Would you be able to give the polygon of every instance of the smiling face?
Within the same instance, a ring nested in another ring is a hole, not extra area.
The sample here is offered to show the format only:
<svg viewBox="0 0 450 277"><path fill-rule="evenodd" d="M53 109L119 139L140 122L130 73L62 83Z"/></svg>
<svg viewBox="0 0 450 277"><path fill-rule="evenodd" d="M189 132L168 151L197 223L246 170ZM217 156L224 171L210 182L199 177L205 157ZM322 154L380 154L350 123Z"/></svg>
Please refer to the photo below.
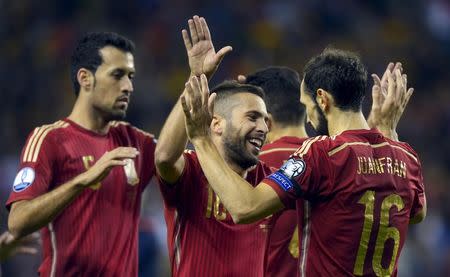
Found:
<svg viewBox="0 0 450 277"><path fill-rule="evenodd" d="M94 109L101 114L103 118L107 121L122 119L125 117L130 99L130 95L133 90L133 80L135 71L134 64L134 59L131 53L122 51L117 48L110 46L108 46L101 49L100 51L103 61L101 65L97 69L94 76L94 85L92 91L92 97L91 102Z"/></svg>
<svg viewBox="0 0 450 277"><path fill-rule="evenodd" d="M319 107L316 101L314 100L312 95L306 91L305 84L302 80L300 91L301 91L300 102L305 105L306 109L306 113L307 121L314 129L318 135L329 135L328 126L328 122L323 112Z"/></svg>
<svg viewBox="0 0 450 277"><path fill-rule="evenodd" d="M258 162L258 156L267 134L268 130L267 124L268 116L265 104L262 98L254 94L245 92L235 94L230 97L229 106L229 115L225 120L225 126L222 135L222 141L226 160L234 162L242 168L246 169L254 165Z"/></svg>

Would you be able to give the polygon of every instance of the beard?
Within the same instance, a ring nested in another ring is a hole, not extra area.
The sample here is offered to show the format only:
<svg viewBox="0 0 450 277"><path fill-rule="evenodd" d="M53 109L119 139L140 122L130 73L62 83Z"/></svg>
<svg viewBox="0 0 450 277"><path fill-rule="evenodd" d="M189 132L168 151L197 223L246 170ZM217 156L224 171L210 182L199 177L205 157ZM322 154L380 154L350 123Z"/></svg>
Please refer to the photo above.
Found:
<svg viewBox="0 0 450 277"><path fill-rule="evenodd" d="M318 114L318 123L316 127L313 127L316 133L316 135L324 135L329 136L328 123L328 121L325 116L322 110L316 105L316 107Z"/></svg>
<svg viewBox="0 0 450 277"><path fill-rule="evenodd" d="M224 152L227 160L236 164L243 169L247 169L257 164L258 162L258 156L254 155L247 149L246 144L247 139L244 137L233 137L232 134L238 134L237 130L230 124L227 127L226 135L225 133L223 139L224 148Z"/></svg>

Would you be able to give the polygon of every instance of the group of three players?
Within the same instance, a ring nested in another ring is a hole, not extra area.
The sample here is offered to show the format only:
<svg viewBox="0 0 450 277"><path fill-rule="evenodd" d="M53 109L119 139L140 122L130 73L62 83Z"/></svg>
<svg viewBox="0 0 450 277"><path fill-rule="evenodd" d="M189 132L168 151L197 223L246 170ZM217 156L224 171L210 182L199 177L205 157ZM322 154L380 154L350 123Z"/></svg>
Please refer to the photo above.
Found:
<svg viewBox="0 0 450 277"><path fill-rule="evenodd" d="M231 48L226 46L216 53L205 19L195 16L188 21L190 31L182 30L191 72L185 90L164 124L157 145L153 136L119 120L125 116L133 89L134 67L132 42L114 33L90 33L78 42L71 61L71 76L77 98L71 114L62 120L36 128L29 136L21 154L20 167L7 205L10 210L8 223L11 233L18 238L42 228L43 261L39 271L41 276L137 276L138 219L142 192L153 176L157 175L164 201L172 276L322 276L365 275L384 276L396 274L398 257L405 240L408 224L421 221L425 214L425 201L420 164L416 154L407 144L398 142L395 128L413 90L407 90L406 78L399 63L389 65L381 80L374 75L373 102L369 125L362 115L361 106L366 87L367 72L357 56L347 51L328 49L307 62L301 82L297 73L287 68L271 67L235 81L223 82L209 93L208 81ZM324 135L308 139L304 128L305 110L307 120ZM185 150L189 138L197 151Z"/></svg>

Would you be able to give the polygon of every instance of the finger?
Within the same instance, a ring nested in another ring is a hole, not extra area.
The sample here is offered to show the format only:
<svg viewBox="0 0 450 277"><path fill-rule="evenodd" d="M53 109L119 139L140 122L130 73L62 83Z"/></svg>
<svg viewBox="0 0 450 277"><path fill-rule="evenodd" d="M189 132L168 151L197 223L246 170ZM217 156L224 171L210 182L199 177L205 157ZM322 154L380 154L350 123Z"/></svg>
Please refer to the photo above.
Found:
<svg viewBox="0 0 450 277"><path fill-rule="evenodd" d="M189 119L191 119L190 108L188 104L187 103L186 96L187 95L183 94L180 96L180 100L182 107L184 113L186 118Z"/></svg>
<svg viewBox="0 0 450 277"><path fill-rule="evenodd" d="M201 24L199 16L196 15L193 17L195 26L197 31L197 33L199 40L204 40L205 38L205 36L202 28L202 24Z"/></svg>
<svg viewBox="0 0 450 277"><path fill-rule="evenodd" d="M203 106L207 106L208 105L209 93L208 81L206 75L204 74L203 73L200 77L201 81L201 85L202 99L202 104Z"/></svg>
<svg viewBox="0 0 450 277"><path fill-rule="evenodd" d="M189 19L188 22L190 33L192 41L192 44L196 44L199 40L197 32L194 21L193 19Z"/></svg>
<svg viewBox="0 0 450 277"><path fill-rule="evenodd" d="M193 95L192 104L193 104L192 108L193 110L197 110L201 108L202 104L202 96L200 84L199 79L195 76L193 76L190 81L193 91Z"/></svg>
<svg viewBox="0 0 450 277"><path fill-rule="evenodd" d="M201 17L200 19L201 27L202 25L202 30L204 34L205 39L207 40L211 40L211 36L209 28L205 19L206 18Z"/></svg>
<svg viewBox="0 0 450 277"><path fill-rule="evenodd" d="M243 84L246 83L246 76L244 75L238 75L237 79L239 83Z"/></svg>
<svg viewBox="0 0 450 277"><path fill-rule="evenodd" d="M402 104L402 109L404 110L409 102L410 99L414 91L414 88L410 88L410 90L409 88L406 94L406 96L403 103Z"/></svg>
<svg viewBox="0 0 450 277"><path fill-rule="evenodd" d="M394 75L393 73L389 73L387 77L387 84L388 88L387 89L387 93L385 101L385 104L389 106L390 105L394 102L395 98L396 90L396 84L394 79Z"/></svg>
<svg viewBox="0 0 450 277"><path fill-rule="evenodd" d="M182 31L182 35L185 47L187 51L191 49L192 48L192 44L188 34L187 30L183 29Z"/></svg>
<svg viewBox="0 0 450 277"><path fill-rule="evenodd" d="M27 254L37 254L38 252L37 248L31 247L26 247L22 246L24 247L19 247L16 249L16 253Z"/></svg>
<svg viewBox="0 0 450 277"><path fill-rule="evenodd" d="M372 76L374 83L374 87L375 85L378 86L380 88L380 92L379 94L381 103L385 98L386 97L387 91L383 89L382 84L381 86L381 81L377 74L373 74L370 76Z"/></svg>
<svg viewBox="0 0 450 277"><path fill-rule="evenodd" d="M220 64L221 60L222 61L226 54L232 51L232 47L231 46L227 46L225 47L224 47L217 52L215 57L217 61L217 64Z"/></svg>
<svg viewBox="0 0 450 277"><path fill-rule="evenodd" d="M189 111L191 110L193 106L193 102L194 94L193 89L189 78L189 81L185 83L185 88L186 94L184 96L186 102L188 107L189 107Z"/></svg>
<svg viewBox="0 0 450 277"><path fill-rule="evenodd" d="M386 86L387 78L388 78L388 74L390 74L394 68L394 63L390 62L387 67L380 81L381 85L382 83L382 89L384 85L385 86Z"/></svg>
<svg viewBox="0 0 450 277"><path fill-rule="evenodd" d="M378 85L374 85L372 88L372 111L377 110L381 107L381 90L379 86Z"/></svg>
<svg viewBox="0 0 450 277"><path fill-rule="evenodd" d="M215 100L217 95L216 93L212 93L209 97L208 102L208 110L211 116L212 117L214 113L214 108Z"/></svg>
<svg viewBox="0 0 450 277"><path fill-rule="evenodd" d="M406 88L403 83L403 77L401 72L400 69L396 69L395 71L396 85L396 91L395 100L397 103L401 103L402 98L405 93L406 95Z"/></svg>
<svg viewBox="0 0 450 277"><path fill-rule="evenodd" d="M403 70L402 64L401 62L397 62L395 65L395 66L391 71L391 72L395 72L396 70L400 70L401 73Z"/></svg>

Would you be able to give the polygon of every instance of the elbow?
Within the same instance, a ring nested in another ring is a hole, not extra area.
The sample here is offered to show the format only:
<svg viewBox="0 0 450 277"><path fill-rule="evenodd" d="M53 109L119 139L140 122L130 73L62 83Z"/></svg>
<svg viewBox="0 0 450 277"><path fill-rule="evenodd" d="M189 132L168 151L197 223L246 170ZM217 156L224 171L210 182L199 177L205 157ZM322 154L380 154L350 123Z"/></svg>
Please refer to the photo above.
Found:
<svg viewBox="0 0 450 277"><path fill-rule="evenodd" d="M424 208L423 210L419 212L412 218L410 220L409 224L416 224L420 223L425 219L426 215L426 209Z"/></svg>
<svg viewBox="0 0 450 277"><path fill-rule="evenodd" d="M166 151L165 151L159 147L156 147L155 152L155 164L158 168L162 168L167 167L174 164L176 162L177 158L175 158Z"/></svg>
<svg viewBox="0 0 450 277"><path fill-rule="evenodd" d="M26 204L21 202L16 202L18 203L13 203L8 219L8 229L15 239L19 239L31 233L31 231L27 229L30 227L25 223L30 222L20 211L24 210L23 204Z"/></svg>
<svg viewBox="0 0 450 277"><path fill-rule="evenodd" d="M256 217L253 210L254 209L242 207L244 208L236 209L236 210L232 212L230 210L230 213L234 223L237 224L249 224L257 221L260 219Z"/></svg>

